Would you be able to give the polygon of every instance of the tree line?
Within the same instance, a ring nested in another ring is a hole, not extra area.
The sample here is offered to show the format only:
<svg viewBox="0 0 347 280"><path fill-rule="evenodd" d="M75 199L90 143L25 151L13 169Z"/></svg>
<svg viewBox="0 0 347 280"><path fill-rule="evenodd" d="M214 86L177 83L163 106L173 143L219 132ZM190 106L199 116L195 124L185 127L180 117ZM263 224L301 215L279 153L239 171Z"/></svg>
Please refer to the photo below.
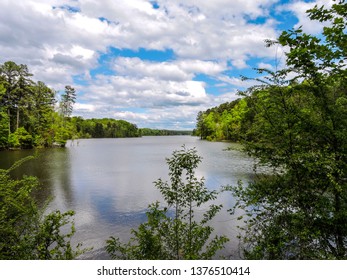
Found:
<svg viewBox="0 0 347 280"><path fill-rule="evenodd" d="M232 141L240 141L246 133L250 119L249 107L247 104L247 98L240 98L233 101L224 103L216 107L199 112L197 116L197 120L196 129L194 129L193 134L209 141L221 141L225 140Z"/></svg>
<svg viewBox="0 0 347 280"><path fill-rule="evenodd" d="M142 136L166 136L185 135L192 135L192 131L186 130L174 130L160 129L142 128L141 127L140 132Z"/></svg>
<svg viewBox="0 0 347 280"><path fill-rule="evenodd" d="M136 125L123 120L117 120L108 118L98 119L84 119L81 117L72 117L70 121L71 121L72 125L75 130L75 138L114 138L133 137L137 137L141 136L140 131Z"/></svg>
<svg viewBox="0 0 347 280"><path fill-rule="evenodd" d="M96 138L137 137L141 135L136 125L130 123L122 120L106 119L97 119L85 120L80 117L71 117L76 99L76 93L74 88L69 85L65 86L64 92L60 96L59 101L57 98L57 92L49 87L42 81L34 82L31 74L27 66L23 64L17 64L12 61L8 61L0 65L0 149L16 148L49 147L56 145L64 146L68 139L83 138Z"/></svg>

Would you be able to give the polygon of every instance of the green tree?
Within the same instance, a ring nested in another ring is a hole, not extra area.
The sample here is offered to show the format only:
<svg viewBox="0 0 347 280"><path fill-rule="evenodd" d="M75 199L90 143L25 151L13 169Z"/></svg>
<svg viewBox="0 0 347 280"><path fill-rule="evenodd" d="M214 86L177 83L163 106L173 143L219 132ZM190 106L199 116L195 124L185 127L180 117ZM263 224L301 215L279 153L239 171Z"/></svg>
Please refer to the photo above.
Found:
<svg viewBox="0 0 347 280"><path fill-rule="evenodd" d="M7 110L8 115L9 119L9 132L13 132L19 128L20 122L20 112L25 108L27 99L30 98L30 86L34 83L29 79L32 75L29 71L27 66L23 64L18 65L14 62L8 61L0 66L0 74L2 82L6 90L6 94L2 96L2 103Z"/></svg>
<svg viewBox="0 0 347 280"><path fill-rule="evenodd" d="M51 146L52 142L50 139L50 125L53 119L52 116L56 102L55 97L55 91L49 88L44 82L39 81L34 85L32 87L32 98L27 107L30 112L27 123L27 129L34 137L36 147L37 146L45 146L43 147Z"/></svg>
<svg viewBox="0 0 347 280"><path fill-rule="evenodd" d="M9 61L4 63L4 64L0 66L0 74L3 86L4 86L6 90L6 94L2 94L2 106L7 109L8 121L8 135L10 134L12 130L11 121L11 117L15 107L15 103L13 93L17 87L18 75L20 67L15 63L11 61Z"/></svg>
<svg viewBox="0 0 347 280"><path fill-rule="evenodd" d="M205 115L205 113L200 111L197 116L197 121L195 134L198 136L200 136L201 139L205 139L206 137L206 129L204 121Z"/></svg>
<svg viewBox="0 0 347 280"><path fill-rule="evenodd" d="M97 122L95 125L94 131L93 138L104 138L104 128L102 123Z"/></svg>
<svg viewBox="0 0 347 280"><path fill-rule="evenodd" d="M234 195L240 198L236 206L244 209L246 215L243 239L245 257L259 259L347 259L347 108L346 59L347 47L345 35L347 8L343 0L335 3L332 8L316 7L308 11L310 19L328 23L320 38L303 33L301 29L282 33L278 42L288 48L287 59L288 69L274 73L269 78L270 84L250 90L248 101L254 113L254 124L250 127L251 140L245 143L246 151L252 156L257 158L260 165L265 165L271 170L270 174L260 175L253 183L246 187L241 185L232 188ZM285 81L288 72L298 73L294 80Z"/></svg>
<svg viewBox="0 0 347 280"><path fill-rule="evenodd" d="M15 132L10 134L8 140L8 142L9 146L13 148L30 149L33 147L33 139L32 135L27 132L24 127L19 127Z"/></svg>
<svg viewBox="0 0 347 280"><path fill-rule="evenodd" d="M52 116L54 111L55 100L54 96L55 92L49 88L42 82L35 83L30 79L32 75L27 66L22 64L18 65L14 62L8 61L0 66L0 92L1 118L1 142L2 147L7 148L15 146L20 146L16 137L17 134L21 134L25 131L30 134L33 141L32 145L39 146L48 146L52 144L51 138L50 126L53 120ZM7 123L7 132L3 129L6 121Z"/></svg>
<svg viewBox="0 0 347 280"><path fill-rule="evenodd" d="M25 115L27 107L28 103L30 103L32 96L31 88L34 83L29 77L33 76L29 71L27 65L20 64L18 70L18 78L17 85L15 89L12 94L13 94L15 102L16 114L16 124L15 129L17 130L20 126L20 124L26 116Z"/></svg>
<svg viewBox="0 0 347 280"><path fill-rule="evenodd" d="M204 112L199 112L197 118L196 130L195 130L194 134L201 137L201 139L205 139L209 141L220 141L225 140L236 141L240 141L244 138L246 133L245 129L247 122L245 122L247 113L249 109L247 103L246 98L240 98L230 102L224 103L216 107L209 109Z"/></svg>
<svg viewBox="0 0 347 280"><path fill-rule="evenodd" d="M128 259L209 259L215 256L218 250L223 248L224 244L229 240L224 236L216 236L211 238L213 228L207 224L221 209L222 205L209 205L207 210L202 216L200 220L196 217L194 210L199 208L215 199L218 194L214 191L210 191L205 188L203 179L198 180L195 176L195 170L201 161L201 157L197 155L196 149L187 149L184 147L180 150L174 151L172 157L167 159L169 169L170 183L165 182L160 179L155 182L156 187L160 190L167 204L165 208L160 208L160 204L157 202L149 206L147 213L148 221L140 225L137 230L132 230L133 236L128 243L124 244L116 237L111 237L107 242L107 251L113 258Z"/></svg>
<svg viewBox="0 0 347 280"><path fill-rule="evenodd" d="M0 150L4 149L8 147L8 118L7 113L3 111L0 108Z"/></svg>
<svg viewBox="0 0 347 280"><path fill-rule="evenodd" d="M4 149L7 147L8 143L8 124L9 122L7 114L5 110L4 109L4 97L6 93L6 90L4 86L1 82L1 79L0 82L0 127L0 150Z"/></svg>
<svg viewBox="0 0 347 280"><path fill-rule="evenodd" d="M61 113L64 118L69 117L70 117L73 111L73 106L76 100L76 93L74 88L68 85L66 87L65 85L65 90L64 94L61 95L61 99L60 106Z"/></svg>
<svg viewBox="0 0 347 280"><path fill-rule="evenodd" d="M16 163L7 170L0 170L0 259L19 259L23 260L28 259L72 259L86 251L80 249L81 243L75 249L71 244L71 238L75 231L74 224L71 220L74 214L72 210L64 213L57 211L44 215L44 210L39 207L38 203L34 198L34 194L38 189L39 184L36 177L25 176L21 179L11 179L10 172L25 161L31 159L31 156Z"/></svg>

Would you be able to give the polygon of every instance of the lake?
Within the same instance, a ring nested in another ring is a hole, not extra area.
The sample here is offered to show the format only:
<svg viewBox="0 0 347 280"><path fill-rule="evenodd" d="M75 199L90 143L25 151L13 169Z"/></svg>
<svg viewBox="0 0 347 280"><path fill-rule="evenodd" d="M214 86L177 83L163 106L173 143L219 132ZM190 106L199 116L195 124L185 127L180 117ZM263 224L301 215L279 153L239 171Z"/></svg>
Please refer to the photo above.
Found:
<svg viewBox="0 0 347 280"><path fill-rule="evenodd" d="M25 163L14 172L17 177L24 174L37 176L42 184L42 189L39 199L53 198L47 211L57 209L62 211L75 210L76 233L73 240L75 244L82 242L85 247L93 246L94 250L81 258L107 259L108 255L104 252L105 240L112 235L120 237L122 241L127 241L130 235L131 228L136 228L142 222L146 221L145 213L149 204L156 201L163 201L159 191L155 187L153 182L160 178L168 180L168 168L165 158L170 157L173 151L179 149L184 145L188 148L196 147L199 155L203 157L202 162L196 172L196 178L204 177L206 187L211 190L217 190L223 185L236 184L238 180L248 181L252 178L253 160L238 150L236 144L202 141L198 137L186 136L156 136L152 137L107 139L83 139L68 142L66 148L45 149L39 150L4 151L0 152L0 168L7 168L17 160L25 156L37 153L39 157ZM214 220L212 225L215 229L215 233L227 235L231 240L220 254L232 259L239 259L238 246L239 242L236 237L238 233L236 216L232 216L226 211L233 206L235 202L230 193L223 193L215 203L224 205L223 209ZM236 149L226 150L231 145L235 145Z"/></svg>

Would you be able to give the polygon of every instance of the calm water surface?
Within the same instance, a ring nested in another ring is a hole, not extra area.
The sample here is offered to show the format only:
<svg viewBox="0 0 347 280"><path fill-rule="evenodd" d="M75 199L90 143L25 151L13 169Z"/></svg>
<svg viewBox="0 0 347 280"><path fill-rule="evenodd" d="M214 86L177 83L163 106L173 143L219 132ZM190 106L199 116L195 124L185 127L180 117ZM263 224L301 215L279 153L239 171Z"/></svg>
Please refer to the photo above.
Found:
<svg viewBox="0 0 347 280"><path fill-rule="evenodd" d="M236 184L238 180L248 181L251 177L253 164L253 160L236 150L225 151L232 144L224 143L213 143L199 140L199 138L188 136L165 136L161 137L150 137L119 139L83 139L73 143L68 142L66 149L44 149L38 151L38 158L25 163L17 170L15 175L20 176L24 174L38 176L43 186L40 195L42 200L53 197L48 210L58 209L62 211L75 210L76 233L74 237L74 243L82 242L87 247L91 246L95 249L84 258L101 259L109 258L104 252L105 241L111 235L117 235L124 241L128 240L131 228L135 228L147 219L145 213L148 205L157 200L162 201L162 196L152 183L159 178L168 180L168 169L165 158L170 157L173 151L181 148L184 143L187 148L196 147L198 154L204 158L196 173L197 178L204 177L207 189L218 189L223 185ZM227 209L231 208L235 202L229 193L221 194L216 203L224 205L223 211L216 217L213 223L216 234L226 234L231 240L221 254L234 259L239 258L236 222L236 217L228 214ZM11 151L0 152L0 168L7 168L17 160L25 156L36 153L32 151Z"/></svg>

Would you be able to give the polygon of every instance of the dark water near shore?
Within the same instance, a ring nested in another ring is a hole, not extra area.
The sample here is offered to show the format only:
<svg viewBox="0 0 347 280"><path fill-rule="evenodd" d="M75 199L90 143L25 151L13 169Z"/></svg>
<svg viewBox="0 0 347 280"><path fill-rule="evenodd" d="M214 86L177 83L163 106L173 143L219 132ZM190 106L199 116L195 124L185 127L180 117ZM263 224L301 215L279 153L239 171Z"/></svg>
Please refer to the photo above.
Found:
<svg viewBox="0 0 347 280"><path fill-rule="evenodd" d="M223 185L236 184L238 180L249 181L252 175L253 160L236 150L225 151L231 143L213 143L199 140L199 138L187 136L165 136L119 139L85 139L67 143L66 149L45 149L37 151L38 157L25 163L15 171L14 175L19 176L23 174L38 176L42 184L42 189L38 195L41 200L52 197L48 210L58 209L63 211L70 210L75 210L76 233L74 237L74 243L82 242L86 247L93 246L94 250L84 258L101 259L109 258L104 252L105 240L111 235L118 235L124 242L128 239L131 228L135 228L147 219L145 213L148 205L156 200L163 201L159 192L152 183L159 178L168 179L168 169L165 158L170 157L173 151L181 148L184 143L187 148L197 147L198 154L204 158L196 173L197 178L204 177L207 188L211 189L218 189ZM215 203L223 203L224 209L214 220L215 234L226 234L231 240L221 254L234 259L238 259L238 247L236 217L229 215L226 210L232 207L235 201L229 193L223 193ZM35 154L34 150L28 151L6 151L0 152L0 168L8 168L17 160L25 156Z"/></svg>

